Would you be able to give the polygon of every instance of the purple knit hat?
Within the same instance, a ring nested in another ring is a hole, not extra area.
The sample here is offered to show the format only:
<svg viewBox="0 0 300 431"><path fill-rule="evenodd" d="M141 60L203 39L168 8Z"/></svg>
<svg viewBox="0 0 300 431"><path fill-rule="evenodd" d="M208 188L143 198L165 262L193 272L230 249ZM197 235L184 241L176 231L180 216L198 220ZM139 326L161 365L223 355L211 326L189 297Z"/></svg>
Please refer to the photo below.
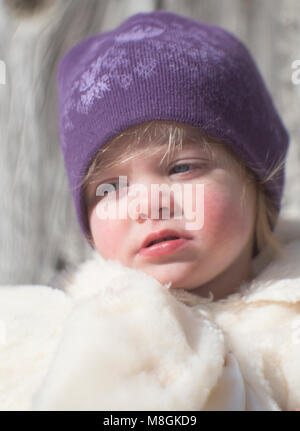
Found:
<svg viewBox="0 0 300 431"><path fill-rule="evenodd" d="M230 149L237 155L261 178L265 178L278 162L285 159L289 143L289 137L260 74L247 48L232 34L220 28L166 11L159 10L149 13L139 13L128 18L115 29L92 36L76 45L65 54L59 66L58 76L60 136L64 160L80 226L84 236L90 232L82 189L79 185L83 179L92 160L102 146L111 138L133 125L152 120L167 120L190 124L226 141ZM266 190L279 213L284 183L284 167L266 185Z"/></svg>

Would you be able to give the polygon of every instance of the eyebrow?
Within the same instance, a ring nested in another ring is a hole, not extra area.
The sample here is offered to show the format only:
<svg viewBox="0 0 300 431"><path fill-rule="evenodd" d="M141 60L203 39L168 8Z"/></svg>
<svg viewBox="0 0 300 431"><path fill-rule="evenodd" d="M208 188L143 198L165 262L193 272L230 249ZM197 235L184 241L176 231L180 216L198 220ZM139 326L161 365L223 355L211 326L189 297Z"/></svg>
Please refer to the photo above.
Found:
<svg viewBox="0 0 300 431"><path fill-rule="evenodd" d="M178 147L173 151L170 152L165 156L167 150L166 146L162 146L156 153L152 155L148 153L146 158L150 157L155 161L156 159L161 161L162 156L164 156L163 163L165 159L169 156L170 158L179 156L184 155L184 153L197 150L201 150L201 152L197 152L199 156L208 154L208 149L201 147L196 148L197 144L192 142L186 142L180 150ZM121 159L116 162L118 163L111 166L104 166L99 174L99 175L104 176L109 175L110 177L110 172L124 168L125 168L127 159ZM128 155L128 160L130 161L134 160L134 156ZM143 155L143 152L138 152L137 150L137 155Z"/></svg>

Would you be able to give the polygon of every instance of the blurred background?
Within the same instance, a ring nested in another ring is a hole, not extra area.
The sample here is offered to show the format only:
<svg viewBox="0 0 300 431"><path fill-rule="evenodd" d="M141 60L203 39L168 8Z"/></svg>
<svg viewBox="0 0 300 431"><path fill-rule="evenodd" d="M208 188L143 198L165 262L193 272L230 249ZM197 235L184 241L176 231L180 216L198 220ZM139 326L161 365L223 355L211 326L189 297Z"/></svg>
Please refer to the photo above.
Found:
<svg viewBox="0 0 300 431"><path fill-rule="evenodd" d="M232 32L245 43L256 61L291 137L287 163L285 192L282 204L282 211L292 212L300 217L300 85L292 82L292 63L300 58L300 0L294 0L79 0L0 0L0 59L5 65L5 82L0 85L0 284L54 284L65 268L73 267L90 256L92 249L88 246L79 229L63 163L58 133L56 72L59 61L65 52L79 41L95 33L112 29L126 18L135 13L160 9L171 11L202 21L218 25Z"/></svg>

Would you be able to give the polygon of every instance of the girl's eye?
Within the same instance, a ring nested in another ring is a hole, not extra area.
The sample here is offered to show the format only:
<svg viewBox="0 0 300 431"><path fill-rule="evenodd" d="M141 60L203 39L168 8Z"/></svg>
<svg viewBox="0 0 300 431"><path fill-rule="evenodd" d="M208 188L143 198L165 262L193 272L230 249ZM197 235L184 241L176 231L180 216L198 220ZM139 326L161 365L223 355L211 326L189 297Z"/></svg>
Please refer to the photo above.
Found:
<svg viewBox="0 0 300 431"><path fill-rule="evenodd" d="M186 169L186 167L193 167L195 166L189 163L184 163L186 164L180 164L176 165L172 168L170 172L175 171L173 170L177 171L174 173L182 173L187 172L191 169Z"/></svg>
<svg viewBox="0 0 300 431"><path fill-rule="evenodd" d="M98 186L96 191L96 195L98 199L104 198L106 196L112 192L109 190L105 190L103 195L103 191L101 194L101 188L102 184ZM109 183L105 183L113 186L115 190L113 191L117 191L118 190L119 182L113 182ZM114 186L116 185L117 187ZM98 191L98 195L97 193Z"/></svg>

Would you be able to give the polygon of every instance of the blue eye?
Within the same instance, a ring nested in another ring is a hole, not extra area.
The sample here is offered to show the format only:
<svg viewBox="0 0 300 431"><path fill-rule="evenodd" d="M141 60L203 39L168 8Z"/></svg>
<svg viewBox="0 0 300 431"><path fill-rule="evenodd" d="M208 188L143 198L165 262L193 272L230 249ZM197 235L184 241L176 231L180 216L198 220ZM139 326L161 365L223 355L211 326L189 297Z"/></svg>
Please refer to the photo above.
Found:
<svg viewBox="0 0 300 431"><path fill-rule="evenodd" d="M98 195L97 192L101 187L103 184L108 184L113 186L115 190L113 191L117 191L119 188L119 182L112 182L108 183L104 183L99 185L98 186L96 190L96 196L98 199L102 199L103 198L112 192L108 190L105 190L103 196L101 193L100 195L100 190ZM117 187L114 186L116 185Z"/></svg>
<svg viewBox="0 0 300 431"><path fill-rule="evenodd" d="M183 170L181 169L185 167L189 167L194 166L188 163L185 164L179 164L175 166L171 169L171 173L175 168L175 170L179 169L179 172L174 172L177 173L187 172L187 170L183 169Z"/></svg>
<svg viewBox="0 0 300 431"><path fill-rule="evenodd" d="M118 187L119 183L120 182L114 182L114 183L110 183L108 184L115 185L116 184Z"/></svg>
<svg viewBox="0 0 300 431"><path fill-rule="evenodd" d="M109 183L107 184L113 185L114 188L116 192L117 188L115 187L114 186L115 185L119 186L118 185L117 181L116 183ZM105 191L104 195L105 197L105 195L110 193L110 191Z"/></svg>

